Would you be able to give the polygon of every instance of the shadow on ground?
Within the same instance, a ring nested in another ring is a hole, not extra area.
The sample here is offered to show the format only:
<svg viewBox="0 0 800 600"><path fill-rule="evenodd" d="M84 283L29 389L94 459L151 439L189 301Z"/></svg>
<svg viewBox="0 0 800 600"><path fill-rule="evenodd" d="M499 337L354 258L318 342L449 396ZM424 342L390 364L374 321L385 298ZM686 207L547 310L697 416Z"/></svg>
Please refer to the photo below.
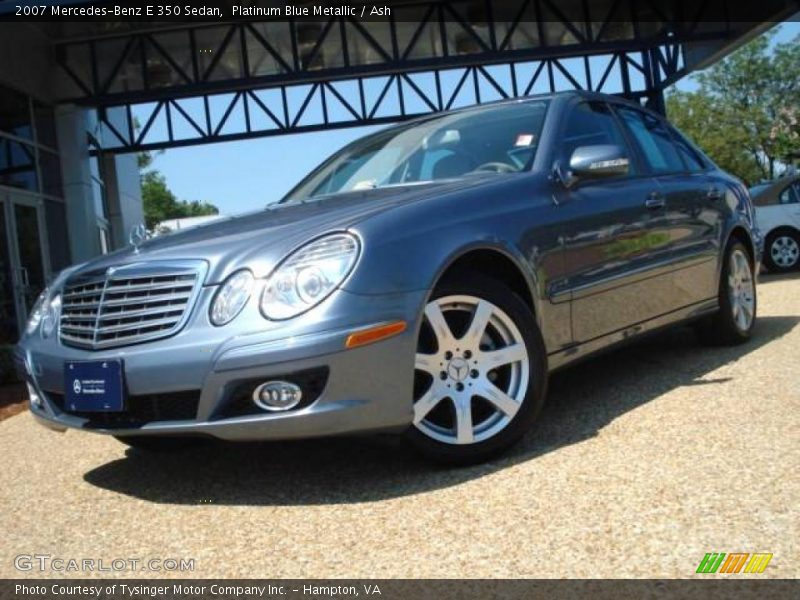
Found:
<svg viewBox="0 0 800 600"><path fill-rule="evenodd" d="M415 456L395 438L343 438L296 442L229 444L215 442L175 454L152 455L129 449L124 456L85 473L85 481L98 487L153 502L172 504L258 505L304 505L357 503L416 494L465 482L593 437L612 420L679 387L721 384L729 379L705 378L707 374L789 333L800 320L798 316L760 317L755 338L740 347L710 348L700 346L690 328L672 330L598 357L552 375L548 400L537 426L507 455L488 464L456 469L434 466Z"/></svg>

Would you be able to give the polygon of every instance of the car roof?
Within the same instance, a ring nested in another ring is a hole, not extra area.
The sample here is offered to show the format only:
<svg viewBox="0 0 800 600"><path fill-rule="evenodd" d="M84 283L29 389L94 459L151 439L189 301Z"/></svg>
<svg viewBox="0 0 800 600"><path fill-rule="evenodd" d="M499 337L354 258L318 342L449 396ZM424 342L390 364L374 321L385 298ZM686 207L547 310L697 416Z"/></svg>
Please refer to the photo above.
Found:
<svg viewBox="0 0 800 600"><path fill-rule="evenodd" d="M650 111L633 100L617 95L585 90L568 90L556 92L536 94L501 99L444 111L453 113L462 112L478 111L496 106L537 101L542 100L551 100L575 97L579 97L588 100L604 101L624 104ZM440 113L431 113L432 116ZM429 116L424 114L423 118Z"/></svg>
<svg viewBox="0 0 800 600"><path fill-rule="evenodd" d="M659 119L664 119L664 116L642 106L638 103L622 96L583 90L568 90L555 92L529 95L503 99L451 109L444 111L427 113L389 126L381 131L389 131L418 124L446 113L451 114L465 114L484 111L501 106L547 100L559 100L566 101L570 98L581 98L588 100L611 102L625 105L642 110Z"/></svg>
<svg viewBox="0 0 800 600"><path fill-rule="evenodd" d="M779 194L788 185L795 182L800 181L800 174L786 175L771 181L763 181L758 183L751 187L751 191L755 188L760 188L752 197L752 201L760 200L762 204L771 200Z"/></svg>

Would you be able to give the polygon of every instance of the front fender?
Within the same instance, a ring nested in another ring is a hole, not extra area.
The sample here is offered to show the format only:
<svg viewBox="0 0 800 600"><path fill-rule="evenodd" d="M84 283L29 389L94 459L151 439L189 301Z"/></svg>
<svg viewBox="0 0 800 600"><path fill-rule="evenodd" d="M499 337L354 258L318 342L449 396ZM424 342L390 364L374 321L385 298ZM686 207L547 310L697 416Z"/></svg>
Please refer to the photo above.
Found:
<svg viewBox="0 0 800 600"><path fill-rule="evenodd" d="M550 198L536 189L529 178L521 178L517 184L508 185L488 195L484 188L479 195L461 195L456 198L440 198L413 206L402 207L371 218L350 228L363 239L363 250L359 263L343 287L350 292L360 294L401 293L415 291L427 291L426 298L446 271L463 256L474 251L492 251L502 257L503 268L512 263L526 287L548 347L556 348L570 342L568 304L554 305L548 300L564 277L563 260L559 238L558 213Z"/></svg>

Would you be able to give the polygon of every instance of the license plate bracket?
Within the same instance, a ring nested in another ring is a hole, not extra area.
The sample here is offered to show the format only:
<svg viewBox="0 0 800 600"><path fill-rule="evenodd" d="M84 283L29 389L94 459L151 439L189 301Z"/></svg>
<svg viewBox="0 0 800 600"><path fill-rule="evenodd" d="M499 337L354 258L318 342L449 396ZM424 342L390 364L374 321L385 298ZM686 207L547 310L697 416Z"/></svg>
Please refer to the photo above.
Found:
<svg viewBox="0 0 800 600"><path fill-rule="evenodd" d="M64 364L65 408L67 412L122 412L125 408L125 388L123 384L123 368L121 360L104 360L100 361L69 361Z"/></svg>

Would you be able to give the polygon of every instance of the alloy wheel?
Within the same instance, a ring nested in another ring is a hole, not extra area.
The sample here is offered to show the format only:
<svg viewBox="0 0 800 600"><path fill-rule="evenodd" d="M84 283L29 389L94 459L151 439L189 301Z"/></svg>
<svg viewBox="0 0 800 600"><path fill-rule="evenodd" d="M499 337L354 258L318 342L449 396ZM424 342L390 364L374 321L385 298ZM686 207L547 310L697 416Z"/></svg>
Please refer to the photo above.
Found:
<svg viewBox="0 0 800 600"><path fill-rule="evenodd" d="M504 429L519 411L528 389L530 374L530 362L527 349L520 331L511 318L499 307L484 299L469 295L452 295L436 299L426 305L415 364L414 426L423 434L437 441L457 445L473 444L489 439Z"/></svg>
<svg viewBox="0 0 800 600"><path fill-rule="evenodd" d="M739 328L743 331L747 331L750 327L754 318L755 306L755 288L749 259L741 249L735 249L731 254L728 275L728 290L733 318Z"/></svg>
<svg viewBox="0 0 800 600"><path fill-rule="evenodd" d="M784 269L788 269L796 265L800 256L800 247L796 239L785 234L774 239L770 247L770 255L774 263Z"/></svg>

